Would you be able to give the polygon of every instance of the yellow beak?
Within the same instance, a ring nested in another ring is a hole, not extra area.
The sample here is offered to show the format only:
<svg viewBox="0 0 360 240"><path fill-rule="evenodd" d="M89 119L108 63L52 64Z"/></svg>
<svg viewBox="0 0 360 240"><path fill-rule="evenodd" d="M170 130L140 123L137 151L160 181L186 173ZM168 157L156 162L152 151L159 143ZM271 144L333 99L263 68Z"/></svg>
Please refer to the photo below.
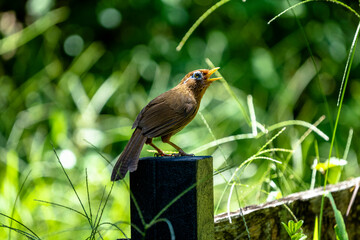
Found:
<svg viewBox="0 0 360 240"><path fill-rule="evenodd" d="M208 72L207 76L208 74L208 80L206 80L211 82L221 79L221 77L215 78L210 78L211 75L217 71L219 71L217 70L221 68L219 67L217 67L212 69Z"/></svg>

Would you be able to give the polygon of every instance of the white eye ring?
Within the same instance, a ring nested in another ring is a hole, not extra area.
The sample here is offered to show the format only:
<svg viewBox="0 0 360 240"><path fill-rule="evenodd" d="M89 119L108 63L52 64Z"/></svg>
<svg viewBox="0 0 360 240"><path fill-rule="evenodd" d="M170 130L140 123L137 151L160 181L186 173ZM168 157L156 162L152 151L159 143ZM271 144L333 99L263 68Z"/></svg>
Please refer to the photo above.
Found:
<svg viewBox="0 0 360 240"><path fill-rule="evenodd" d="M198 71L194 73L193 73L192 77L197 80L201 80L202 76L202 73Z"/></svg>

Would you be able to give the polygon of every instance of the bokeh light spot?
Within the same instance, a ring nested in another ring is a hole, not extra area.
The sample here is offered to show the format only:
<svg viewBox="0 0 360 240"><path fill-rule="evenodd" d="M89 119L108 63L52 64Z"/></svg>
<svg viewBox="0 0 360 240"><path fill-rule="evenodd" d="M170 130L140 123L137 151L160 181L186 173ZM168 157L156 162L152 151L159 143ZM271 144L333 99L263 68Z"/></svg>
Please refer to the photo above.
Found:
<svg viewBox="0 0 360 240"><path fill-rule="evenodd" d="M74 153L70 150L66 149L67 150L62 150L59 155L60 161L62 164L64 168L69 169L73 168L75 166L76 162L76 157Z"/></svg>
<svg viewBox="0 0 360 240"><path fill-rule="evenodd" d="M64 42L64 50L67 55L72 56L76 56L80 54L83 49L84 45L84 42L82 38L78 35L70 35Z"/></svg>
<svg viewBox="0 0 360 240"><path fill-rule="evenodd" d="M121 13L116 9L112 8L108 8L103 10L99 13L99 21L102 26L106 28L111 29L117 27L121 22L121 18L122 20Z"/></svg>
<svg viewBox="0 0 360 240"><path fill-rule="evenodd" d="M29 0L26 4L26 8L28 12L30 15L38 17L43 15L48 12L53 5L53 0Z"/></svg>

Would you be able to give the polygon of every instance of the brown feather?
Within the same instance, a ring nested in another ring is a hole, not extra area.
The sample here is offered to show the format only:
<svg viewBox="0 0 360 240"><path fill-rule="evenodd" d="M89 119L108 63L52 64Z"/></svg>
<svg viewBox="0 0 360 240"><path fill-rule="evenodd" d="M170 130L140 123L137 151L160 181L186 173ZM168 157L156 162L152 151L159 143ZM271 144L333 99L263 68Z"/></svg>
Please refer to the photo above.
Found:
<svg viewBox="0 0 360 240"><path fill-rule="evenodd" d="M175 91L172 89L162 94L153 100L141 111L136 120L133 127L138 127L142 129L142 134L149 138L152 138L170 134L174 134L179 131L187 125L195 116L197 112L199 104L197 104L195 99L188 95L183 94L181 91ZM170 96L175 99L177 99L180 101L166 101ZM182 104L178 104L178 102L182 102Z"/></svg>
<svg viewBox="0 0 360 240"><path fill-rule="evenodd" d="M124 150L118 159L113 169L112 175L111 177L111 181L116 181L125 177L127 170L131 172L136 170L138 164L140 153L147 138L141 134L141 129L137 128L133 133L131 137Z"/></svg>

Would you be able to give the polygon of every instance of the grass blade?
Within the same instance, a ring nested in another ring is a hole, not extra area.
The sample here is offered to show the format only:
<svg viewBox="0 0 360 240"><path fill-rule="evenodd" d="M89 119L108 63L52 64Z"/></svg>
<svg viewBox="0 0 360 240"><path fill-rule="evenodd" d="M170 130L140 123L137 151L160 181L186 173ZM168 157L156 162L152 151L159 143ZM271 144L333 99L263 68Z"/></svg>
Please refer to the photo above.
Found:
<svg viewBox="0 0 360 240"><path fill-rule="evenodd" d="M198 112L198 114L199 114L201 118L208 130L210 134L216 143L217 140L214 134L214 133L208 123L205 118L201 112ZM228 164L226 156L221 147L219 144L217 144L226 164L227 166Z"/></svg>
<svg viewBox="0 0 360 240"><path fill-rule="evenodd" d="M100 224L100 221L103 215L103 213L105 209L107 203L112 192L114 185L115 181L114 183L113 181L109 192L106 198L103 206L99 217L97 223L95 221L95 225L97 228ZM103 202L100 202L100 206L101 204Z"/></svg>
<svg viewBox="0 0 360 240"><path fill-rule="evenodd" d="M97 224L95 223L99 222L100 222L101 215L100 212L101 206L105 195L106 187L105 187L102 194L100 202L98 208L95 218L94 222L95 224L94 225L93 232L94 230L95 229Z"/></svg>
<svg viewBox="0 0 360 240"><path fill-rule="evenodd" d="M256 153L251 157L246 160L239 166L236 169L232 174L228 183L232 182L235 177L237 174L236 173L246 164L250 164L259 154L263 153L262 150L269 144L286 129L284 128L281 130L258 150L258 152ZM222 200L229 186L229 184L226 184L224 190L223 190L219 200L215 208L215 213L217 212L220 206ZM267 150L263 151L266 152ZM272 151L274 150L273 148Z"/></svg>
<svg viewBox="0 0 360 240"><path fill-rule="evenodd" d="M161 218L159 219L155 222L153 223L155 224L159 222L163 222L167 223L168 227L170 232L171 240L175 240L175 234L173 226L169 220L165 218Z"/></svg>
<svg viewBox="0 0 360 240"><path fill-rule="evenodd" d="M359 22L350 50L349 55L349 63L345 68L344 72L344 76L346 75L344 84L344 88L342 92L341 97L339 104L337 115L333 132L332 137L331 143L329 151L328 162L329 165L330 163L330 159L332 155L332 151L335 139L336 132L339 121L341 110L346 88L348 81L350 71L355 53L357 42L359 36L360 26L360 22ZM323 195L321 203L320 215L319 220L319 239L321 239L321 233L322 219L324 204L324 199L325 195ZM324 191L326 188L329 172L329 168L327 168L325 178L324 187Z"/></svg>
<svg viewBox="0 0 360 240"><path fill-rule="evenodd" d="M0 55L4 54L17 48L25 44L36 37L42 34L51 27L66 20L69 15L69 11L67 7L62 7L49 12L45 15L24 29L9 36L0 40Z"/></svg>
<svg viewBox="0 0 360 240"><path fill-rule="evenodd" d="M119 227L115 224L110 222L104 222L99 225L100 226L105 225L109 225L116 228L117 229L124 235L126 239L130 240L130 238L128 238L124 231ZM131 225L130 223L126 222L119 222L121 223L125 223Z"/></svg>
<svg viewBox="0 0 360 240"><path fill-rule="evenodd" d="M285 127L286 126L297 125L306 127L310 129L316 133L326 141L330 140L329 139L329 137L315 126L314 125L304 121L300 120L287 120L289 121L285 121L278 123L277 123L268 127L268 131L271 131L277 128Z"/></svg>
<svg viewBox="0 0 360 240"><path fill-rule="evenodd" d="M337 237L337 239L342 240L348 240L348 237L344 220L341 213L337 208L334 200L330 192L328 192L327 194L326 192L326 197L328 197L330 201L334 212L336 223L335 230Z"/></svg>
<svg viewBox="0 0 360 240"><path fill-rule="evenodd" d="M0 223L0 228L3 227L3 228L7 228L11 231L14 231L28 238L29 239L39 240L41 238L38 238L26 232L19 229L14 228Z"/></svg>
<svg viewBox="0 0 360 240"><path fill-rule="evenodd" d="M238 106L239 106L240 110L248 125L251 126L251 122L249 117L245 109L245 108L241 102L230 87L229 85L223 76L218 71L215 73L217 76L222 78L218 81L221 81L225 88L229 93L232 98L236 101ZM210 59L206 58L205 60L209 67L211 68L215 68L214 64L212 63Z"/></svg>
<svg viewBox="0 0 360 240"><path fill-rule="evenodd" d="M333 120L329 105L323 88L321 84L319 73L319 70L316 63L312 50L310 46L310 43L305 30L303 26L293 10L292 11L292 12L301 31L305 41L307 49L311 58L312 63L313 63L316 74L316 76L315 76L317 81L318 87L320 91L323 101L325 105L326 113L329 120L329 125L330 123L331 130L333 130ZM287 0L289 6L291 6L289 0Z"/></svg>
<svg viewBox="0 0 360 240"><path fill-rule="evenodd" d="M264 148L265 148L271 143L281 134L286 130L286 127L284 127L276 134L268 141L262 146L254 156L256 156L260 154Z"/></svg>
<svg viewBox="0 0 360 240"><path fill-rule="evenodd" d="M52 147L56 157L66 177L77 198L83 210L85 216L88 220L91 226L91 221L89 217L81 200L80 197L77 192L70 178L66 172L65 168L63 166L52 142L51 143Z"/></svg>
<svg viewBox="0 0 360 240"><path fill-rule="evenodd" d="M230 208L231 198L234 187L236 183L237 182L233 182L233 184L231 186L229 195L227 203L227 210L229 222L231 224L232 222L230 214Z"/></svg>
<svg viewBox="0 0 360 240"><path fill-rule="evenodd" d="M100 151L95 145L88 141L89 140L84 139L85 143L86 142L93 147L96 152L97 153L110 165L113 167L113 165Z"/></svg>
<svg viewBox="0 0 360 240"><path fill-rule="evenodd" d="M347 159L350 148L350 147L352 140L353 134L353 130L352 127L349 131L349 133L345 149L343 156L344 161L345 160Z"/></svg>
<svg viewBox="0 0 360 240"><path fill-rule="evenodd" d="M181 41L176 48L177 51L180 51L185 43L198 26L213 12L218 8L226 3L230 1L231 0L221 0L208 9L204 14L197 19L197 20L188 31L182 39Z"/></svg>
<svg viewBox="0 0 360 240"><path fill-rule="evenodd" d="M90 216L90 225L93 226L92 223L92 211L91 206L90 195L88 181L88 176L87 169L85 169L86 179L86 189L88 201L89 212Z"/></svg>
<svg viewBox="0 0 360 240"><path fill-rule="evenodd" d="M234 141L239 140L247 139L251 139L254 138L253 134L249 133L250 134L241 134L230 136L215 140L199 147L191 151L192 152L195 154L206 150L213 147L218 146L221 144L223 144Z"/></svg>
<svg viewBox="0 0 360 240"><path fill-rule="evenodd" d="M77 210L67 206L60 204L56 203L43 200L35 199L34 200L34 201L38 201L37 202L49 204L53 206L60 207L70 210L78 214L79 214L84 217L87 218L87 216L81 212Z"/></svg>
<svg viewBox="0 0 360 240"><path fill-rule="evenodd" d="M11 220L17 223L28 230L29 231L37 238L32 238L35 239L40 239L40 237L33 231L25 225L17 220L11 217L4 214L0 213L0 215L10 219ZM7 225L3 225L1 226L5 226L12 229L19 231L22 231L20 230L6 226Z"/></svg>
<svg viewBox="0 0 360 240"><path fill-rule="evenodd" d="M248 95L247 99L250 115L252 130L252 134L255 136L257 136L257 125L255 111L253 103L253 99L251 95Z"/></svg>
<svg viewBox="0 0 360 240"><path fill-rule="evenodd" d="M19 198L20 194L21 193L24 186L31 172L32 171L29 171L21 185L21 186L16 196L13 207L11 214L12 219L13 218L15 211L16 204ZM9 237L8 239L10 240L11 239L12 221L11 219L10 224L9 233Z"/></svg>
<svg viewBox="0 0 360 240"><path fill-rule="evenodd" d="M293 146L294 147L292 148L296 150L299 145L301 145L301 144L306 138L313 130L314 129L309 128L300 138ZM283 167L285 170L290 160L293 155L294 152L291 152L287 157L284 163ZM311 124L315 127L317 127L325 118L325 116L323 115L313 124ZM319 159L318 157L317 159Z"/></svg>
<svg viewBox="0 0 360 240"><path fill-rule="evenodd" d="M286 9L277 15L269 21L268 20L268 24L269 24L285 13L292 9L297 7L303 4L310 2L321 1L321 0L306 0L301 2L300 2ZM335 0L322 0L323 1L330 2L338 4L347 9L354 14L359 18L360 18L360 15L353 9L349 6L342 2Z"/></svg>
<svg viewBox="0 0 360 240"><path fill-rule="evenodd" d="M339 107L341 99L343 98L344 93L346 89L346 86L350 71L351 66L352 64L355 51L354 49L355 49L358 37L360 22L359 24L356 31L355 36L352 43L349 54L347 60L344 73L342 80L341 85L339 92L337 104L338 108Z"/></svg>
<svg viewBox="0 0 360 240"><path fill-rule="evenodd" d="M356 184L351 198L346 212L346 217L348 217L351 209L352 207L358 192L359 188L359 182L356 183Z"/></svg>

